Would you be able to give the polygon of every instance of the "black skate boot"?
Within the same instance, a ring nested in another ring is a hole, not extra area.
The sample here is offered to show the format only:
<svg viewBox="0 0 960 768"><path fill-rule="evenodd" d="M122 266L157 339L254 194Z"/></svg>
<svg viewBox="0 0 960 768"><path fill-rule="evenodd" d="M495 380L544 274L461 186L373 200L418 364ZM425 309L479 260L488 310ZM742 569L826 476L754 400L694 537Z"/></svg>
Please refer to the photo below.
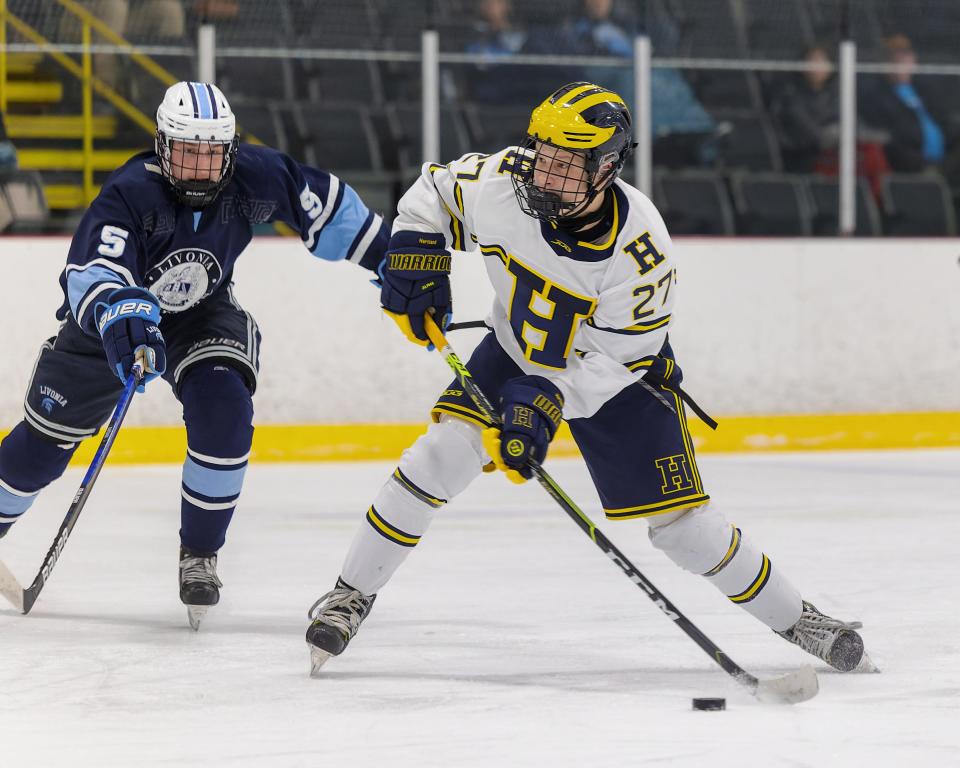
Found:
<svg viewBox="0 0 960 768"><path fill-rule="evenodd" d="M180 582L180 599L187 607L190 626L196 632L199 628L200 622L210 606L216 605L219 601L219 588L223 585L217 576L216 569L217 557L216 553L205 554L193 552L181 546L179 566Z"/></svg>
<svg viewBox="0 0 960 768"><path fill-rule="evenodd" d="M863 626L860 622L844 622L822 614L809 602L803 600L803 611L801 617L793 627L777 634L824 661L841 672L846 672L856 669L863 661L868 672L877 670L864 652L863 640L856 630Z"/></svg>
<svg viewBox="0 0 960 768"><path fill-rule="evenodd" d="M311 652L311 677L316 676L324 663L331 657L342 653L370 611L376 595L366 596L354 589L338 578L335 588L319 599L308 612L308 617L313 620L306 633L306 640Z"/></svg>

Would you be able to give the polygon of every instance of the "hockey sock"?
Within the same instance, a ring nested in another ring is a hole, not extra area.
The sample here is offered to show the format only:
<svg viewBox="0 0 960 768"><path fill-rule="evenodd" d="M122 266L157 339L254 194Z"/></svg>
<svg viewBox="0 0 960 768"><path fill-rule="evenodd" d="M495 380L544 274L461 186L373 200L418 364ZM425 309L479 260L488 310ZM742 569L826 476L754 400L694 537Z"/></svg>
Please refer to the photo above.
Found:
<svg viewBox="0 0 960 768"><path fill-rule="evenodd" d="M32 504L41 490L62 475L76 448L75 444L65 448L39 436L22 421L0 442L0 536L4 535L12 525Z"/></svg>
<svg viewBox="0 0 960 768"><path fill-rule="evenodd" d="M188 441L188 454L183 466L180 538L183 546L194 553L212 554L221 548L242 488L253 436L253 408L251 394L243 377L238 371L220 362L210 361L198 365L188 372L180 390Z"/></svg>
<svg viewBox="0 0 960 768"><path fill-rule="evenodd" d="M783 631L793 626L802 614L802 601L799 593L767 556L736 527L727 522L721 513L708 504L686 511L679 517L660 525L652 517L649 533L652 543L685 570L701 574L733 602L775 631Z"/></svg>
<svg viewBox="0 0 960 768"><path fill-rule="evenodd" d="M365 595L374 595L387 582L418 543L434 518L435 512L469 485L488 460L482 446L480 428L458 419L443 416L441 422L433 425L403 454L399 466L377 495L352 543L342 570L342 579Z"/></svg>

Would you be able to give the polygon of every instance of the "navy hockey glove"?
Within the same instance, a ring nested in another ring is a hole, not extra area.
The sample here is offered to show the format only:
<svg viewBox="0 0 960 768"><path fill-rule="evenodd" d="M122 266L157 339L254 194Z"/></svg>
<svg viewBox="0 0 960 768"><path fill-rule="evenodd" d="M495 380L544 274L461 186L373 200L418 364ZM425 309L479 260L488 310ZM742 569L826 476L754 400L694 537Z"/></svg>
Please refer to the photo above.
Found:
<svg viewBox="0 0 960 768"><path fill-rule="evenodd" d="M160 310L155 296L144 288L129 287L117 289L108 294L106 302L97 302L95 309L96 325L100 333L109 366L123 382L129 375L141 349L145 369L143 381L137 391L143 392L145 383L162 374L166 368L165 342L159 328Z"/></svg>
<svg viewBox="0 0 960 768"><path fill-rule="evenodd" d="M647 382L667 387L669 389L673 389L677 387L682 383L683 375L681 370L674 360L657 355L651 360L647 371L643 377Z"/></svg>
<svg viewBox="0 0 960 768"><path fill-rule="evenodd" d="M549 445L562 421L563 398L557 387L547 379L539 376L522 376L506 381L501 393L502 430L488 427L483 434L484 446L497 468L507 473L508 478L515 483L521 483L532 477L531 462L539 464L544 461Z"/></svg>
<svg viewBox="0 0 960 768"><path fill-rule="evenodd" d="M444 247L442 235L407 231L401 231L392 236L381 272L381 304L383 309L397 324L408 339L421 346L429 346L429 340L424 327L424 316L429 310L442 330L446 326L452 312L452 302L449 279L451 255Z"/></svg>

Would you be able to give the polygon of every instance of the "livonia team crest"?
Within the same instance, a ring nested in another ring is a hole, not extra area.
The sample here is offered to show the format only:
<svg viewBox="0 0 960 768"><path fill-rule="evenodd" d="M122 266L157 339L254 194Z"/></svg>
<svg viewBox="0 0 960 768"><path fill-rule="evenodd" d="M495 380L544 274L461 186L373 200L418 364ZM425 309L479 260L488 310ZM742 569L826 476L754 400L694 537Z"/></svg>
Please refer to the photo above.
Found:
<svg viewBox="0 0 960 768"><path fill-rule="evenodd" d="M148 288L157 298L162 309L171 312L179 312L194 306L217 286L222 276L222 268L214 255L209 251L197 248L178 249L170 254L147 273L145 282Z"/></svg>

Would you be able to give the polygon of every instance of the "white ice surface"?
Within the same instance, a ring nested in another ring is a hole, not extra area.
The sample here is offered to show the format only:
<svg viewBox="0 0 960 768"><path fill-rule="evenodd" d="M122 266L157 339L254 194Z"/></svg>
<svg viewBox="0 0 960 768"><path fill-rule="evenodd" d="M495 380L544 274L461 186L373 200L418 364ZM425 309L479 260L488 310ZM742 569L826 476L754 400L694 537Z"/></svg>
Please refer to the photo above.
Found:
<svg viewBox="0 0 960 768"><path fill-rule="evenodd" d="M368 622L345 654L328 662L322 679L309 680L305 611L333 583L354 530L391 465L252 465L220 565L224 597L195 635L177 596L178 467L106 468L47 587L29 617L0 607L0 767L51 766L653 766L956 766L960 764L960 621L956 576L960 523L960 451L702 457L704 483L733 521L755 538L815 605L837 617L863 620L867 648L884 671L877 675L836 675L817 662L822 692L805 705L777 707L755 702L650 603L534 484L519 487L486 475L444 512L380 597ZM576 460L550 462L555 477L650 579L739 664L761 677L787 673L811 659L729 603L702 580L678 570L647 543L644 522L603 522L585 469ZM34 576L82 475L71 469L0 543L0 556L25 583ZM692 712L690 699L701 696L726 696L726 712Z"/></svg>

